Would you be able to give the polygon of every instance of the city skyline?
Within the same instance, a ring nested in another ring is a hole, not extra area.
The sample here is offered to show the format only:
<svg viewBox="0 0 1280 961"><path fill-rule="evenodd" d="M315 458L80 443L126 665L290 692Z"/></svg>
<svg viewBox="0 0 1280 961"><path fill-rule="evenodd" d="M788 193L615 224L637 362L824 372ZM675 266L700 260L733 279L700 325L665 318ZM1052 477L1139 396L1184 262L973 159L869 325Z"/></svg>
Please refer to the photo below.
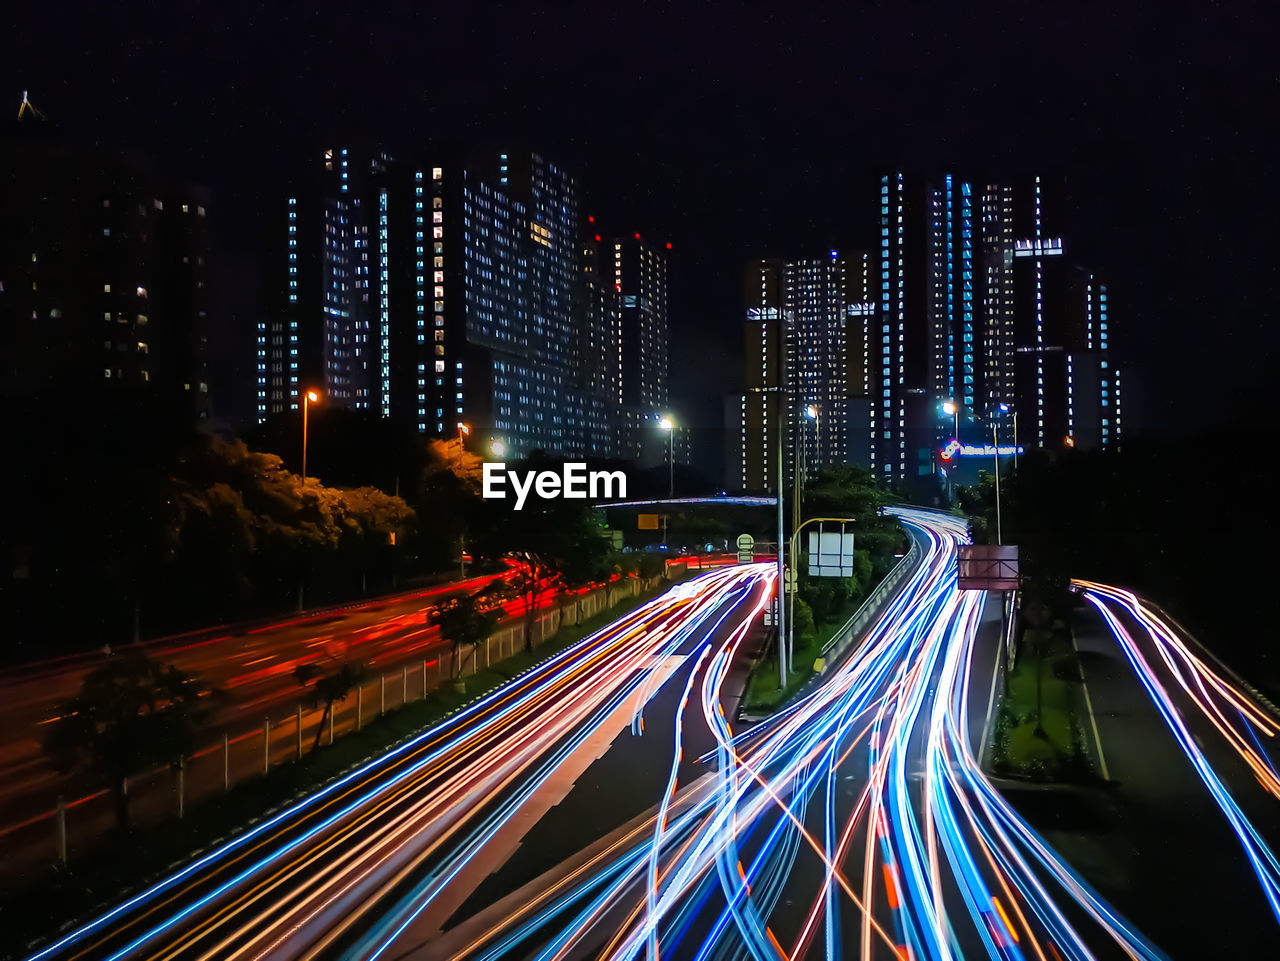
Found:
<svg viewBox="0 0 1280 961"><path fill-rule="evenodd" d="M0 400L5 414L0 619L0 958L491 959L514 957L1002 959L1253 957L1280 934L1280 669L1263 603L1275 581L1263 429L1280 343L1280 183L1271 161L1280 138L1279 9L1259 4L1026 5L435 4L265 6L228 0L216 4L20 6L0 68Z"/></svg>
<svg viewBox="0 0 1280 961"><path fill-rule="evenodd" d="M989 12L944 12L893 49L860 58L847 74L821 66L830 56L787 59L786 49L828 50L846 36L899 35L906 14L884 11L843 14L828 25L803 16L771 25L735 20L740 35L718 47L700 48L714 17L685 10L668 25L602 11L554 32L532 12L511 11L500 38L470 13L422 15L425 35L451 37L421 83L404 92L388 81L401 41L379 24L355 42L343 16L317 18L310 30L354 44L352 54L372 66L343 80L320 78L273 38L289 28L270 13L247 32L226 9L210 25L215 36L241 42L240 68L228 84L216 82L222 70L180 70L208 60L179 40L137 43L131 66L98 88L88 80L103 65L101 52L72 63L38 53L56 38L74 43L82 24L49 25L34 11L5 73L6 89L28 89L45 114L88 137L150 149L214 189L217 230L243 246L214 266L224 281L217 314L251 339L250 306L258 295L258 239L244 236L242 214L257 209L292 165L327 142L373 142L390 134L393 149L434 138L491 141L510 135L581 171L598 215L670 239L684 266L672 279L674 298L692 319L677 330L672 375L676 395L694 398L691 420L719 421L722 400L702 385L710 362L717 378L737 375L737 357L717 362L710 350L736 322L742 262L804 248L871 246L874 237L847 236L841 226L875 212L849 179L883 167L1025 167L1068 171L1088 219L1114 226L1091 237L1078 258L1113 280L1132 262L1127 285L1112 290L1129 326L1115 349L1126 359L1150 355L1151 393L1168 394L1172 407L1147 425L1156 432L1179 432L1229 419L1261 384L1261 359L1275 350L1270 268L1250 269L1250 253L1271 246L1262 211L1273 208L1276 186L1260 163L1267 125L1250 120L1272 89L1246 52L1262 41L1244 18L1219 9L1150 22L1112 9L1096 23L1062 22L1045 10L998 23ZM819 109L787 93L806 84L858 112L858 149L846 149L854 130L846 124L818 125ZM1202 322L1223 331L1222 351L1246 364L1245 376L1228 376L1208 352L1191 348ZM664 70L624 51L668 34ZM568 56L534 60L512 38L532 35ZM464 71L468 51L483 41L497 53L493 69ZM927 93L949 77L963 77L948 110ZM568 64L606 52L590 85ZM759 127L741 107L756 102L774 121ZM235 349L215 358L221 376L235 375ZM957 59L965 48L999 50L997 59ZM1124 53L1135 43L1149 55L1140 71ZM786 189L755 194L751 185L776 182L782 170ZM94 27L124 37L130 17ZM1245 204L1214 203L1226 183ZM910 81L898 75L899 62L920 65ZM467 75L466 96L443 80ZM770 65L753 79L739 64ZM1177 388L1186 381L1205 385L1194 396ZM150 34L163 37L167 14ZM260 108L277 100L290 110Z"/></svg>

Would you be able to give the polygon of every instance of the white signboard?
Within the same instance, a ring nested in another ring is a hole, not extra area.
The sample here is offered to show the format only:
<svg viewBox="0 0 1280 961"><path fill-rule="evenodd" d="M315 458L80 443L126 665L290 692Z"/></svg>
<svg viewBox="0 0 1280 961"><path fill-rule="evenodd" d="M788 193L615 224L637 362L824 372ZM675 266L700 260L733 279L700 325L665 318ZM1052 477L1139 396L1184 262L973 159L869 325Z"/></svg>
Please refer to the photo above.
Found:
<svg viewBox="0 0 1280 961"><path fill-rule="evenodd" d="M809 575L815 577L853 577L854 534L849 531L828 532L820 530L809 534Z"/></svg>

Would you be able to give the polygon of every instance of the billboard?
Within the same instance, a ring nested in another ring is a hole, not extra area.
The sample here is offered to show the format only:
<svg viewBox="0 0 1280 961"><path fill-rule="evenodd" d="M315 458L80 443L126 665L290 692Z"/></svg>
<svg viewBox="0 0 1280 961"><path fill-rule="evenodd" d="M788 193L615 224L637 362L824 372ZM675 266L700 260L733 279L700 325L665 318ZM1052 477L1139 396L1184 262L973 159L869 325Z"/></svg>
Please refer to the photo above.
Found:
<svg viewBox="0 0 1280 961"><path fill-rule="evenodd" d="M1017 545L960 545L958 558L959 590L1016 590L1020 587L1018 549Z"/></svg>

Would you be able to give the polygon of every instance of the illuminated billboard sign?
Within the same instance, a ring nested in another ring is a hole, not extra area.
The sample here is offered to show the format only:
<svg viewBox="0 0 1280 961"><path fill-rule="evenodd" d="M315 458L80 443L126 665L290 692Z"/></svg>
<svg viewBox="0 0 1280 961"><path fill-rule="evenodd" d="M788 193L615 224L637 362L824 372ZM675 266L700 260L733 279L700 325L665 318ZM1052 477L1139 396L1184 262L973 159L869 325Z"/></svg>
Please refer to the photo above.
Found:
<svg viewBox="0 0 1280 961"><path fill-rule="evenodd" d="M1021 455L1025 452L1021 445L1002 445L998 446L990 444L980 445L961 444L958 440L953 438L938 451L942 463L951 463L958 457L989 457Z"/></svg>

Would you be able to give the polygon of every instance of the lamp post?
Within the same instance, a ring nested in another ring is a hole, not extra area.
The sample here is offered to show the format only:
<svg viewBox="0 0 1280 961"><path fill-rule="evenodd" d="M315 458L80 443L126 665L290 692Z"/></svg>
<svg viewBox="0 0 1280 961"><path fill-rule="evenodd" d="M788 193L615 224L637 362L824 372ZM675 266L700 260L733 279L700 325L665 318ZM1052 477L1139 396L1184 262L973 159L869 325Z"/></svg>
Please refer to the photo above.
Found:
<svg viewBox="0 0 1280 961"><path fill-rule="evenodd" d="M674 435L674 422L670 417L664 416L659 421L660 428L666 431L668 436L669 488L668 499L674 499L674 459L673 455ZM664 511L663 518L663 546L666 547L667 535L667 515Z"/></svg>
<svg viewBox="0 0 1280 961"><path fill-rule="evenodd" d="M1013 445L1014 449L1013 454L1014 459L1013 466L1014 472L1017 473L1018 463L1018 441L1017 418L1017 411L1006 403L999 404L999 410L1004 413L1008 413L1012 412L1013 428Z"/></svg>
<svg viewBox="0 0 1280 961"><path fill-rule="evenodd" d="M997 530L997 545L1002 544L1000 493L1000 479L998 441L995 418L992 422L993 450L995 491Z"/></svg>
<svg viewBox="0 0 1280 961"><path fill-rule="evenodd" d="M459 473L461 472L462 466L462 455L464 448L464 437L470 434L470 426L462 422L457 423L459 445L458 464Z"/></svg>
<svg viewBox="0 0 1280 961"><path fill-rule="evenodd" d="M303 422L301 478L305 486L307 467L308 425L308 418L309 404L319 402L320 396L316 390L312 389L304 392L303 397Z"/></svg>
<svg viewBox="0 0 1280 961"><path fill-rule="evenodd" d="M489 452L495 457L500 458L506 455L506 445L501 439L495 438L489 442Z"/></svg>
<svg viewBox="0 0 1280 961"><path fill-rule="evenodd" d="M815 429L815 469L821 468L820 438L820 408L816 405L807 405L805 412L806 416L814 421Z"/></svg>
<svg viewBox="0 0 1280 961"><path fill-rule="evenodd" d="M960 407L953 401L948 400L942 404L943 411L949 416L954 416L955 420L955 437L959 440L959 417Z"/></svg>

